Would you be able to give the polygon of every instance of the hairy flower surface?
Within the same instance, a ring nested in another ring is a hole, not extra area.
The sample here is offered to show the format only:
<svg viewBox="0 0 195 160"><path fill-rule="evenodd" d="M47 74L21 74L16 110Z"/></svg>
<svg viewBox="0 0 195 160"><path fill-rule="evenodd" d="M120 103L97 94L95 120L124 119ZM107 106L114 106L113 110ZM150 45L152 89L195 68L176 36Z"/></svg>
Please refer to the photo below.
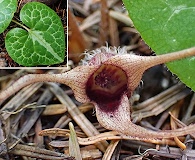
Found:
<svg viewBox="0 0 195 160"><path fill-rule="evenodd" d="M195 48L192 48L177 52L156 56L151 56L147 57L130 54L127 54L123 48L113 48L103 47L101 48L86 54L86 58L82 62L84 65L77 67L65 73L59 74L35 74L27 75L18 80L14 85L0 93L0 102L2 101L18 90L32 83L45 81L62 83L71 87L77 100L82 103L90 102L94 104L97 118L100 124L107 129L117 131L118 133L141 139L158 139L179 136L191 133L195 131L194 125L170 131L166 131L156 132L147 130L131 122L131 115L130 106L128 98L132 95L132 93L139 84L145 70L153 66L167 62L195 55Z"/></svg>

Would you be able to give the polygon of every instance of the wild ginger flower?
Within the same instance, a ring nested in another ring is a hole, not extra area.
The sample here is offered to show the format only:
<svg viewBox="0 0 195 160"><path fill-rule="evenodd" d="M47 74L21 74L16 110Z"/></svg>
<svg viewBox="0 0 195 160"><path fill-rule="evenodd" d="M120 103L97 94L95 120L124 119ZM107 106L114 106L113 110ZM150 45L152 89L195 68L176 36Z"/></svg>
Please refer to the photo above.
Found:
<svg viewBox="0 0 195 160"><path fill-rule="evenodd" d="M144 71L153 66L163 63L187 57L195 55L195 48L192 48L178 52L157 56L151 56L147 57L130 54L127 54L124 49L110 48L103 47L90 53L94 53L94 55L86 54L86 60L82 60L84 65L75 68L65 73L59 74L35 74L27 75L18 80L13 86L0 93L0 101L2 101L9 96L23 87L36 82L41 82L45 81L62 83L71 87L77 100L82 103L90 102L94 104L97 118L100 124L107 129L116 131L121 134L141 139L151 139L155 138L158 139L179 136L191 133L195 131L195 127L193 125L176 130L156 132L147 130L131 122L131 107L128 100L132 93L139 84Z"/></svg>

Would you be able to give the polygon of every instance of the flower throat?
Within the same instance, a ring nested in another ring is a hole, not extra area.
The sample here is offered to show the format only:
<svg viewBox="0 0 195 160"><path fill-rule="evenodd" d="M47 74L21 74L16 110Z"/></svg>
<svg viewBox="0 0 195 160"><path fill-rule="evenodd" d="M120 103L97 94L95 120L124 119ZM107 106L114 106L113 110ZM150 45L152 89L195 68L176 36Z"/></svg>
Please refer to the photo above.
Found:
<svg viewBox="0 0 195 160"><path fill-rule="evenodd" d="M114 112L117 108L118 104L120 103L120 99L124 92L127 91L127 77L124 71L120 68L113 65L107 64L102 64L90 77L87 82L86 87L86 91L87 95L90 99L98 104L99 104L100 109L107 112Z"/></svg>

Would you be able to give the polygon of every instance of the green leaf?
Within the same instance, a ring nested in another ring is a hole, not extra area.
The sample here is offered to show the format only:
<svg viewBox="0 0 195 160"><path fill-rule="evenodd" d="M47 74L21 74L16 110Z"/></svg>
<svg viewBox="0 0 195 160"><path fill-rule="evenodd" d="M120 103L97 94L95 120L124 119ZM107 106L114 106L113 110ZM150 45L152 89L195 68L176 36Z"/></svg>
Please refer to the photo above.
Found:
<svg viewBox="0 0 195 160"><path fill-rule="evenodd" d="M0 33L2 33L9 25L13 17L15 12L16 12L17 6L17 0L0 0L0 7L1 5L0 10Z"/></svg>
<svg viewBox="0 0 195 160"><path fill-rule="evenodd" d="M57 64L63 62L65 58L65 39L63 26L61 20L57 14L51 9L47 6L41 3L37 2L29 2L21 9L20 16L21 21L27 26L20 25L25 29L19 28L15 28L11 30L7 33L5 42L6 48L8 52L12 59L21 65L25 66L48 65Z"/></svg>
<svg viewBox="0 0 195 160"><path fill-rule="evenodd" d="M129 13L129 15L138 31L147 44L157 53L155 54L161 54L180 50L188 48L195 46L195 0L190 1L182 0L169 0L171 1L163 0L123 0L125 6ZM191 57L186 59L169 63L167 65L170 70L180 78L183 82L194 90L195 90L195 58Z"/></svg>

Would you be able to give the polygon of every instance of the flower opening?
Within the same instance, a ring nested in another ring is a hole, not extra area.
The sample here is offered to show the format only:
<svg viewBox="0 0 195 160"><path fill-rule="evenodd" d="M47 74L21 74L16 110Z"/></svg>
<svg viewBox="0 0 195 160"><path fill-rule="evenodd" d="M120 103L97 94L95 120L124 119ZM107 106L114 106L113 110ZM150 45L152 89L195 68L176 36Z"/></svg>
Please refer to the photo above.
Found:
<svg viewBox="0 0 195 160"><path fill-rule="evenodd" d="M87 82L86 87L86 93L89 98L93 101L97 103L101 110L107 112L113 112L118 108L120 101L121 97L127 90L127 76L125 72L120 68L114 65L102 64L90 77Z"/></svg>

